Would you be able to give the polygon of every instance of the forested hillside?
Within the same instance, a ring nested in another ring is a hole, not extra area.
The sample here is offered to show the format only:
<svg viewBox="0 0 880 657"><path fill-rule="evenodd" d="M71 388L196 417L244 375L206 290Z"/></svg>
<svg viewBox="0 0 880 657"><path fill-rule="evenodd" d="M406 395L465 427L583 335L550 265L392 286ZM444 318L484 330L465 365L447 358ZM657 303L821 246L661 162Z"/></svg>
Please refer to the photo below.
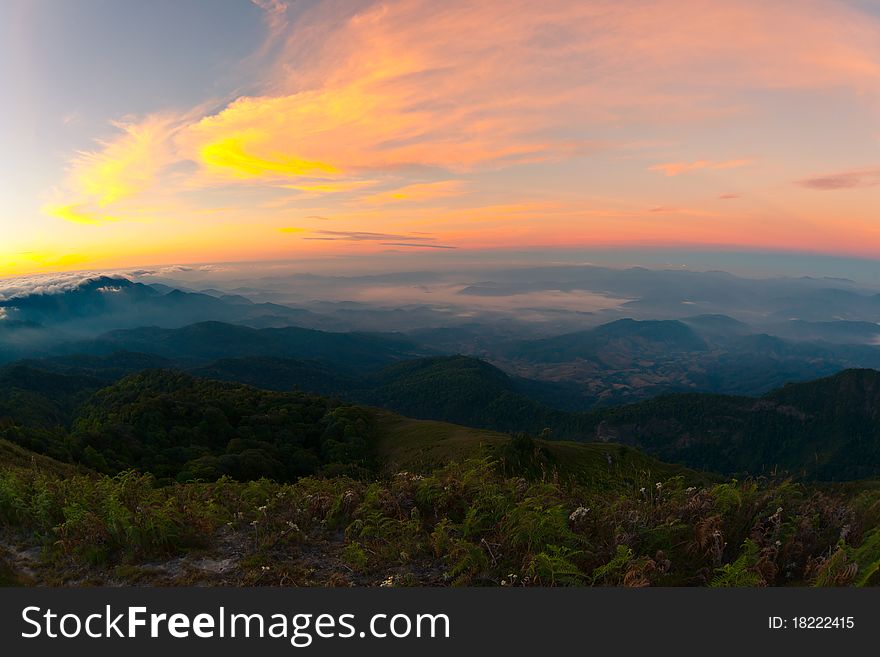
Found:
<svg viewBox="0 0 880 657"><path fill-rule="evenodd" d="M446 585L700 585L723 586L875 584L880 567L876 483L795 484L778 475L732 480L657 460L633 447L609 442L576 443L542 439L520 432L512 435L413 418L304 393L267 391L236 383L197 378L178 371L148 370L127 376L108 386L99 378L16 365L0 373L0 582L7 584ZM723 439L746 427L840 427L841 445L864 445L846 432L875 425L877 372L850 372L806 387L790 386L761 400L705 396L692 400L677 396L584 417L602 428L600 438L642 436L648 449L696 459L721 445L720 458L734 458ZM469 360L456 364L457 380L481 404L509 390L503 377L481 397ZM394 378L432 389L437 363L422 363ZM811 423L797 404L813 404L823 413ZM678 432L675 421L692 428L693 434ZM781 420L769 425L762 412ZM667 434L686 438L665 443Z"/></svg>

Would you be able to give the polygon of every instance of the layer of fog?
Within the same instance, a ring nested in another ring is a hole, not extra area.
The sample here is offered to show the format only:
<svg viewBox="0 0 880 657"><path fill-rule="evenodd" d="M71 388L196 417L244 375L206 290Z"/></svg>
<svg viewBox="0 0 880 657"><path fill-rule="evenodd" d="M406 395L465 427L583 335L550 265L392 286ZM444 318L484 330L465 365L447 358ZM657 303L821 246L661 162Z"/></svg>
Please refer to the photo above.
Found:
<svg viewBox="0 0 880 657"><path fill-rule="evenodd" d="M609 266L574 251L549 255L504 253L476 255L399 255L392 257L326 258L316 261L182 265L21 277L0 280L0 302L29 294L56 294L75 289L81 283L102 274L122 277L153 286L164 293L174 289L204 293L223 299L230 295L258 303L270 302L309 312L298 320L305 326L333 330L407 331L441 327L485 325L497 331L527 335L552 335L587 328L623 317L639 319L679 319L701 315L726 315L747 323L752 329L795 339L827 340L866 344L877 344L880 302L875 283L837 277L777 275L759 277L667 264L644 267ZM274 313L269 307L260 321L263 327L294 323L289 313ZM819 259L830 273L845 271ZM868 267L863 261L852 261L849 270Z"/></svg>

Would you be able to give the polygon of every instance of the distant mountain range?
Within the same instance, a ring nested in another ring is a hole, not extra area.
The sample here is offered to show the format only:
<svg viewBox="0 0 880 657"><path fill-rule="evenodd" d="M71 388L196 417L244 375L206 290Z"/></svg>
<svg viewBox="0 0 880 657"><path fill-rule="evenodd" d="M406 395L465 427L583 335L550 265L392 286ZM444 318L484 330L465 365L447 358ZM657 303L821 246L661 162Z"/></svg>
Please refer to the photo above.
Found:
<svg viewBox="0 0 880 657"><path fill-rule="evenodd" d="M240 295L214 295L202 293L187 292L162 285L148 285L120 277L99 276L82 282L76 287L57 293L38 293L0 300L0 314L6 318L64 336L92 335L113 329L152 326L175 328L202 321L212 320L238 323L252 321L265 324L282 321L291 324L321 324L321 318L308 311L272 303L254 303Z"/></svg>
<svg viewBox="0 0 880 657"><path fill-rule="evenodd" d="M849 368L880 367L880 346L874 345L876 325L865 321L779 322L777 332L790 337L755 332L748 323L722 314L695 315L676 320L638 320L626 318L581 330L545 338L522 338L516 326L474 323L394 333L331 331L313 327L333 324L336 320L312 312L271 303L254 303L240 295L184 292L161 285L145 285L122 278L98 277L61 293L26 295L0 301L0 362L66 355L110 355L118 351L157 355L185 368L206 367L219 360L228 361L214 368L216 376L232 376L270 387L297 385L324 393L351 394L352 382L345 378L416 358L462 354L492 363L516 381L516 391L553 409L575 411L642 400L664 393L690 391L759 395L790 381L807 380ZM262 359L269 370L263 373L253 364L227 362L242 359ZM394 387L372 381L356 385L358 390Z"/></svg>
<svg viewBox="0 0 880 657"><path fill-rule="evenodd" d="M501 299L524 294L562 292L567 293L590 292L625 301L620 308L599 312L606 319L620 312L638 319L681 319L689 315L724 314L756 326L762 332L769 325L794 319L819 322L835 320L880 322L880 297L876 289L842 278L792 277L748 278L721 271L697 271L680 268L649 269L644 267L616 268L588 265L554 265L487 271L479 274L480 280L465 287L459 292L463 296Z"/></svg>
<svg viewBox="0 0 880 657"><path fill-rule="evenodd" d="M748 333L743 324L724 316L705 316L682 320L642 321L622 319L595 328L545 339L513 340L500 337L475 350L478 358L492 363L520 381L520 387L550 406L569 411L636 401L669 392L698 391L753 395L761 394L790 381L807 380L849 368L865 367L880 368L880 348L874 346L785 339L765 334ZM325 379L379 368L405 360L449 354L456 329L446 328L436 343L430 342L439 332L407 334L332 332L296 327L254 329L240 324L202 322L175 329L148 327L114 330L89 340L72 341L54 346L48 353L108 355L120 351L154 354L192 366L222 359L249 358L275 359L275 375L250 374L275 387L279 383L303 385L293 374L280 372L290 365L276 362L280 359L318 362L334 371L305 376L322 391L346 389ZM293 364L295 370L311 369L312 365ZM464 329L469 336L475 329Z"/></svg>
<svg viewBox="0 0 880 657"><path fill-rule="evenodd" d="M60 348L62 352L105 355L120 351L142 352L188 362L196 362L228 357L266 357L297 358L325 361L347 369L355 369L380 366L398 360L428 354L432 352L398 335L360 333L335 333L295 327L254 329L249 327L218 322L201 322L176 329L166 329L154 327L115 330L104 334L94 340L70 343Z"/></svg>
<svg viewBox="0 0 880 657"><path fill-rule="evenodd" d="M514 358L543 363L556 363L580 360L593 360L616 367L628 365L638 359L664 357L685 352L700 352L708 349L706 342L691 328L681 321L667 320L656 320L638 321L627 318L605 324L596 328L545 339L522 342L512 346L508 354Z"/></svg>

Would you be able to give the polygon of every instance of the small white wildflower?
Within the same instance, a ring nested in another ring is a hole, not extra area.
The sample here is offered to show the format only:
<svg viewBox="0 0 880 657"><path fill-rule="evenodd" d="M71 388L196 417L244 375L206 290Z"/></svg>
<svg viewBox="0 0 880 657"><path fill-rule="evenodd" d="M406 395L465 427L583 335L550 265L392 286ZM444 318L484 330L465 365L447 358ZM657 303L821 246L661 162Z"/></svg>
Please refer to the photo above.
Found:
<svg viewBox="0 0 880 657"><path fill-rule="evenodd" d="M590 509L586 507L580 506L571 513L569 517L569 522L576 523L580 522L586 518L590 510Z"/></svg>

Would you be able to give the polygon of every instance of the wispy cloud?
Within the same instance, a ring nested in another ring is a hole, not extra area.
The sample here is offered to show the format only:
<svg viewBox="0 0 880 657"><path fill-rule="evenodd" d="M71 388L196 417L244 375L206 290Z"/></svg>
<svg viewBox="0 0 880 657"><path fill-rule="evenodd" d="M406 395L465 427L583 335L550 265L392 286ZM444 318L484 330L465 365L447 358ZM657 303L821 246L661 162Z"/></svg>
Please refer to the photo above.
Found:
<svg viewBox="0 0 880 657"><path fill-rule="evenodd" d="M100 149L79 152L69 164L66 180L62 188L52 191L53 199L44 205L44 212L72 222L92 224L118 219L113 209L121 203L149 190L156 181L161 171L176 159L168 141L176 128L174 118L156 115L139 122L115 123L121 134L110 140L99 142Z"/></svg>
<svg viewBox="0 0 880 657"><path fill-rule="evenodd" d="M464 183L459 180L445 180L428 183L415 183L398 188L366 196L361 199L364 203L373 204L403 203L410 202L422 202L442 198L458 196L464 193Z"/></svg>
<svg viewBox="0 0 880 657"><path fill-rule="evenodd" d="M415 235L407 235L372 232L350 231L320 230L310 232L311 237L305 237L304 239L336 240L343 241L365 242L378 241L400 240L409 242L428 243L435 241L436 238L427 236ZM300 233L300 228L295 230Z"/></svg>
<svg viewBox="0 0 880 657"><path fill-rule="evenodd" d="M457 249L458 247L449 245L429 244L425 244L407 243L383 242L383 246L405 247L414 248L447 249Z"/></svg>
<svg viewBox="0 0 880 657"><path fill-rule="evenodd" d="M827 174L803 179L795 182L800 186L819 191L826 191L872 187L880 185L880 167L874 167Z"/></svg>
<svg viewBox="0 0 880 657"><path fill-rule="evenodd" d="M691 161L682 161L657 164L648 168L652 171L661 171L667 176L672 177L699 170L707 169L710 170L719 170L737 168L743 167L752 164L753 160L744 158L719 161L701 160Z"/></svg>
<svg viewBox="0 0 880 657"><path fill-rule="evenodd" d="M53 216L74 223L90 225L94 225L117 220L119 218L106 213L101 210L101 206L91 202L85 201L65 204L59 203L49 203L44 206L44 211Z"/></svg>
<svg viewBox="0 0 880 657"><path fill-rule="evenodd" d="M359 190L376 185L379 181L371 180L351 180L347 181L332 181L308 182L286 185L282 185L282 187L317 195L326 194L333 194L350 192Z"/></svg>
<svg viewBox="0 0 880 657"><path fill-rule="evenodd" d="M114 136L71 158L66 176L49 196L45 211L68 222L99 224L120 243L135 243L123 229L158 207L168 219L162 241L154 237L154 252L169 248L167 236L185 225L180 242L231 257L278 254L278 226L326 216L353 231L306 232L291 239L385 245L522 246L573 242L612 244L673 238L684 243L758 242L753 227L766 219L733 214L701 220L720 208L712 199L720 190L702 192L714 210L684 211L699 201L678 197L646 214L655 200L635 189L627 200L604 203L602 190L576 174L590 158L603 158L613 148L638 157L614 162L627 172L608 171L612 189L628 175L645 176L645 167L668 177L745 168L753 160L718 154L718 146L687 146L707 158L694 160L644 145L698 140L730 116L749 117L763 97L797 92L797 98L845 93L865 104L880 99L880 23L853 4L828 0L707 2L700 0L491 1L447 0L440 9L430 0L288 3L281 0L253 0L263 12L267 34L259 52L260 70L247 95L116 123ZM810 178L798 183L812 189L841 189L878 184L874 169ZM218 218L199 212L216 200L227 210ZM414 226L428 227L436 237L413 239ZM797 232L780 220L780 242ZM478 199L470 209L455 197L466 194ZM563 199L564 209L546 208L548 198ZM824 243L826 235L817 229L809 239ZM689 123L700 124L699 135L688 135ZM778 239L768 230L759 240Z"/></svg>
<svg viewBox="0 0 880 657"><path fill-rule="evenodd" d="M107 275L117 275L129 278L145 278L169 276L177 274L198 273L212 273L224 271L222 267L212 264L204 264L202 265L168 265L160 267L129 270L119 272L115 272Z"/></svg>
<svg viewBox="0 0 880 657"><path fill-rule="evenodd" d="M287 26L287 18L286 13L288 8L287 3L283 0L251 0L252 3L264 11L267 24L271 32L282 32Z"/></svg>
<svg viewBox="0 0 880 657"><path fill-rule="evenodd" d="M718 101L708 96L704 70L713 70L713 89L787 86L805 88L845 84L861 88L867 78L880 75L875 27L858 23L859 14L815 0L793 7L749 1L710 8L684 0L667 0L632 10L623 2L574 3L552 0L540 6L516 0L499 22L495 5L450 0L439 15L427 0L400 0L394 3L368 3L359 9L318 5L291 23L286 1L253 0L264 11L271 38L285 40L277 53L266 95L239 98L218 112L185 119L172 135L160 117L119 126L123 134L98 151L79 154L71 163L72 187L82 194L48 205L49 213L89 221L113 214L107 207L147 187L165 163L192 162L200 168L190 187L238 183L291 186L314 193L337 193L358 184L359 172L425 166L460 172L583 155L597 146L562 134L625 116L655 122L674 115L679 121L700 104L711 112ZM700 169L723 169L747 165L748 159L721 161L668 162L651 167L671 177ZM797 26L797 40L769 27L781 23ZM580 74L565 62L590 61ZM469 38L469 25L481 25L480 39ZM678 83L682 78L701 89L696 95ZM394 199L394 194L376 197L376 202ZM825 12L834 11L836 21L827 21Z"/></svg>
<svg viewBox="0 0 880 657"><path fill-rule="evenodd" d="M260 48L249 58L255 63L261 62L273 49L282 40L290 25L288 13L290 7L287 0L251 0L252 4L262 10L267 31L266 37Z"/></svg>

